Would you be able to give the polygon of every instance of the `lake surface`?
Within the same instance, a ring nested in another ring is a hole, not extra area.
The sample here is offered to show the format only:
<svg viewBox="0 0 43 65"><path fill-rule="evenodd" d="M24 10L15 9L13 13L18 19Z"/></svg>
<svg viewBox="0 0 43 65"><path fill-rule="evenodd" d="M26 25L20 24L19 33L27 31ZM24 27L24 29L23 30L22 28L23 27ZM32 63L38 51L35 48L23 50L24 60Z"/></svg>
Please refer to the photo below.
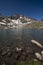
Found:
<svg viewBox="0 0 43 65"><path fill-rule="evenodd" d="M0 46L7 46L8 45L10 46L14 45L12 46L21 45L31 45L31 40L33 39L39 41L43 46L43 31L41 30L36 29L32 29L26 28L27 29L23 28L19 28L15 29L10 29L4 30L6 29L0 29Z"/></svg>

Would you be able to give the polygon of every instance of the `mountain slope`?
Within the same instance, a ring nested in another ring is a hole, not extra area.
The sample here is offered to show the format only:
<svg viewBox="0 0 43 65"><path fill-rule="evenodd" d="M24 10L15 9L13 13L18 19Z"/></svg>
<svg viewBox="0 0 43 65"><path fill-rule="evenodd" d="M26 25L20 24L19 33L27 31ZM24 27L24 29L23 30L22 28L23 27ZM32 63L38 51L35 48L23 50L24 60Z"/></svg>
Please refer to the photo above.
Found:
<svg viewBox="0 0 43 65"><path fill-rule="evenodd" d="M4 27L9 28L17 27L19 24L19 26L23 26L29 24L30 24L37 21L37 20L32 18L21 15L16 15L12 16L0 16L0 28L6 28Z"/></svg>

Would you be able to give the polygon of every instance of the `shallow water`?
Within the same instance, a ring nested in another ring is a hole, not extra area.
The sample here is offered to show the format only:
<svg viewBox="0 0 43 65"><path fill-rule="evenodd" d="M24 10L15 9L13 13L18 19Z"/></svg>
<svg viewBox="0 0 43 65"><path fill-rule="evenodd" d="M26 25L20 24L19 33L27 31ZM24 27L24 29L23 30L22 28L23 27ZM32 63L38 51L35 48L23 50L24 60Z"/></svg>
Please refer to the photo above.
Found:
<svg viewBox="0 0 43 65"><path fill-rule="evenodd" d="M14 29L10 29L4 30L6 29L0 29L0 46L4 46L11 45L9 46L16 45L31 45L31 40L33 39L39 41L43 46L43 31L41 30L36 29L32 29L26 28L27 29L23 28L18 28L16 29L12 28Z"/></svg>

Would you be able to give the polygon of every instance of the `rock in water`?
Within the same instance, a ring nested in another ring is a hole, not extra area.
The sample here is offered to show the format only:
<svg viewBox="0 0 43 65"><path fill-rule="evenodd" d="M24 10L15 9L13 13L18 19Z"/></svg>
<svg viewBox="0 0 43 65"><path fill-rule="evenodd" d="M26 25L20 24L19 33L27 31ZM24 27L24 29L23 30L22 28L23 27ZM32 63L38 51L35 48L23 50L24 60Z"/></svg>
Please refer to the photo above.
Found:
<svg viewBox="0 0 43 65"><path fill-rule="evenodd" d="M32 43L37 45L38 47L43 48L43 47L40 43L35 40L31 40Z"/></svg>
<svg viewBox="0 0 43 65"><path fill-rule="evenodd" d="M16 52L18 52L22 51L22 48L16 47Z"/></svg>

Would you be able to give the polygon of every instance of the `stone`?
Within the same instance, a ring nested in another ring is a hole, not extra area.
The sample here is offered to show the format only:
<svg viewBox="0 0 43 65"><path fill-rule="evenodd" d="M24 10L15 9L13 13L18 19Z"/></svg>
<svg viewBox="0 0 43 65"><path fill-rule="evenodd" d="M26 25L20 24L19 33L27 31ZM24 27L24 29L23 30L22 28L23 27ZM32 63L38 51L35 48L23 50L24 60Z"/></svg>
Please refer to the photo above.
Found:
<svg viewBox="0 0 43 65"><path fill-rule="evenodd" d="M41 45L38 41L34 40L31 40L31 42L41 48L43 48L42 43Z"/></svg>
<svg viewBox="0 0 43 65"><path fill-rule="evenodd" d="M22 51L22 48L16 47L16 52L18 52Z"/></svg>
<svg viewBox="0 0 43 65"><path fill-rule="evenodd" d="M43 49L41 52L42 56L43 54Z"/></svg>
<svg viewBox="0 0 43 65"><path fill-rule="evenodd" d="M36 52L35 55L37 59L42 60L42 57L40 53Z"/></svg>
<svg viewBox="0 0 43 65"><path fill-rule="evenodd" d="M2 56L4 56L8 53L5 51L3 53L2 51Z"/></svg>
<svg viewBox="0 0 43 65"><path fill-rule="evenodd" d="M33 59L33 61L39 61L37 59Z"/></svg>

